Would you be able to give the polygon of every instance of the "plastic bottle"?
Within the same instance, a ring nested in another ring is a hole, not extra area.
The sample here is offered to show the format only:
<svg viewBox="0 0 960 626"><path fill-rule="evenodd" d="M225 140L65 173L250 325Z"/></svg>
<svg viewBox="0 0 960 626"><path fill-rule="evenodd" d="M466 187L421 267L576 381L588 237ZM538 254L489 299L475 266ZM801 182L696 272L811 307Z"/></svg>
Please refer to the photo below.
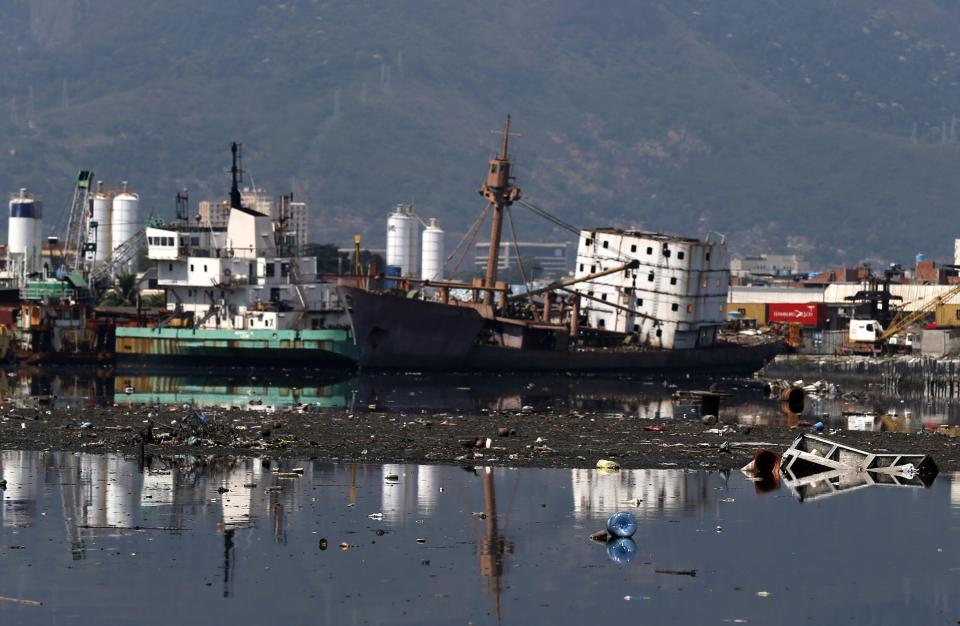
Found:
<svg viewBox="0 0 960 626"><path fill-rule="evenodd" d="M607 554L609 559L618 564L625 565L630 563L635 558L637 550L636 544L630 537L620 537L607 543Z"/></svg>
<svg viewBox="0 0 960 626"><path fill-rule="evenodd" d="M612 536L624 538L632 537L635 533L638 527L637 521L634 515L627 511L620 511L613 514L608 518L607 525L607 530Z"/></svg>

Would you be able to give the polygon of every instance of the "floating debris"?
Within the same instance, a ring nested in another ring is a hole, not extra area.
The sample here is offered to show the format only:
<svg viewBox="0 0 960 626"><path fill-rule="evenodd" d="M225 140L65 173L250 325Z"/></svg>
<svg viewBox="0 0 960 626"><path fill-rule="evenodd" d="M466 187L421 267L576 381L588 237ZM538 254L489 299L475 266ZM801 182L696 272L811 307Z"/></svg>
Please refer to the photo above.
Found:
<svg viewBox="0 0 960 626"><path fill-rule="evenodd" d="M602 470L619 470L621 466L615 461L603 459L599 459L596 464L596 468Z"/></svg>

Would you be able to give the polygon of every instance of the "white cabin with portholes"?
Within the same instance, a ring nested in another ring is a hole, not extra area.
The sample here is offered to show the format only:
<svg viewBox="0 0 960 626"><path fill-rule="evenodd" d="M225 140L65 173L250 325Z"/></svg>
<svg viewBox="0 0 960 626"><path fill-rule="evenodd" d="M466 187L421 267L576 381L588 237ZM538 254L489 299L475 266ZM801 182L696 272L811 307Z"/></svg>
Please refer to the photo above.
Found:
<svg viewBox="0 0 960 626"><path fill-rule="evenodd" d="M574 275L581 277L601 272L635 260L639 263L638 267L575 284L572 288L581 294L581 311L586 317L587 325L594 329L635 335L641 345L665 349L689 349L714 345L719 327L725 322L730 275L728 256L724 239L719 237L702 240L608 228L581 231Z"/></svg>
<svg viewBox="0 0 960 626"><path fill-rule="evenodd" d="M157 264L157 287L166 290L166 309L193 314L193 323L196 327L230 329L309 329L348 327L349 323L334 285L318 277L316 256L281 256L278 251L270 218L246 209L232 209L227 228L181 226L146 229L148 258Z"/></svg>

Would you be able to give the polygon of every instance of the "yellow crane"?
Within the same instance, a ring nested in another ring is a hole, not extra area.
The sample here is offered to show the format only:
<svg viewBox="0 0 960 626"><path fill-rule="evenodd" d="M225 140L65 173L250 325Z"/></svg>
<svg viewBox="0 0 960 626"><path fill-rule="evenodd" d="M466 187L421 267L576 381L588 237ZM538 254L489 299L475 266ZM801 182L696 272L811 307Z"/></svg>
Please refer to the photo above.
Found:
<svg viewBox="0 0 960 626"><path fill-rule="evenodd" d="M877 343L884 343L892 337L905 330L910 326L914 324L931 311L956 295L960 293L960 284L957 284L941 294L929 300L909 313L905 313L905 307L901 307L900 310L891 322L888 328L881 333L877 339Z"/></svg>

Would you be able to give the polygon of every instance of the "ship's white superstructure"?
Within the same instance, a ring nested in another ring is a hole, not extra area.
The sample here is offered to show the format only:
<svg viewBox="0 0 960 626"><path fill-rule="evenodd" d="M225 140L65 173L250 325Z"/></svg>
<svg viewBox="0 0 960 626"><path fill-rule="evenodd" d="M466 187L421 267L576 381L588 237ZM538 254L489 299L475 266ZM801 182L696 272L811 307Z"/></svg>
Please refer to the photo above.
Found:
<svg viewBox="0 0 960 626"><path fill-rule="evenodd" d="M148 258L156 262L158 287L166 290L168 309L192 316L194 327L240 330L263 329L312 329L347 327L348 323L334 284L321 281L318 276L316 256L279 256L274 225L269 216L247 208L232 208L226 229L200 227L146 228Z"/></svg>
<svg viewBox="0 0 960 626"><path fill-rule="evenodd" d="M639 267L578 283L573 288L582 295L581 309L586 315L588 325L595 329L635 335L640 344L663 349L689 349L714 345L718 328L725 322L727 293L729 286L729 259L723 238L700 240L659 234L609 229L581 230L575 272L577 277L598 273L634 260L639 263Z"/></svg>

